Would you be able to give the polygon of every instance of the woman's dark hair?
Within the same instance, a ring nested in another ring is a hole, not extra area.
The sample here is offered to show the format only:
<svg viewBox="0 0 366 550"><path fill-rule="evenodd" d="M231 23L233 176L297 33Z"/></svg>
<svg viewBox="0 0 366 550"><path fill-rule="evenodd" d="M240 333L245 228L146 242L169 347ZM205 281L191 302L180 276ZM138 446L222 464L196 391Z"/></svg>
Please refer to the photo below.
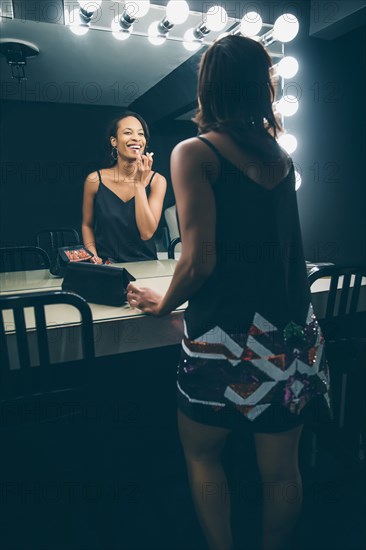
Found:
<svg viewBox="0 0 366 550"><path fill-rule="evenodd" d="M145 120L138 114L134 112L130 111L124 111L121 115L113 120L110 124L107 133L107 147L108 149L107 160L110 166L114 166L117 162L111 155L113 148L110 142L110 137L117 137L117 133L120 121L127 117L133 117L137 119L141 123L146 141L145 149L147 148L149 143L150 137L149 129L147 124Z"/></svg>
<svg viewBox="0 0 366 550"><path fill-rule="evenodd" d="M270 74L272 63L271 58L261 44L249 38L236 35L230 35L218 40L211 45L203 55L200 62L198 87L199 109L193 120L198 125L200 134L211 130L226 132L238 143L244 145L250 145L252 134L271 136L275 139L278 131L283 130L280 124L276 119L272 107L275 91Z"/></svg>

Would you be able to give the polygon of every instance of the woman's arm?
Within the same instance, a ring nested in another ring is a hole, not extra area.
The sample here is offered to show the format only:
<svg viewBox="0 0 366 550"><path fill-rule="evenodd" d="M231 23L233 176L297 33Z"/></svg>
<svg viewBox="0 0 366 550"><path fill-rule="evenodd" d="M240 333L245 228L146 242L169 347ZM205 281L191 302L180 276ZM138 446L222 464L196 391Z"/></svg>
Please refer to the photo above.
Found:
<svg viewBox="0 0 366 550"><path fill-rule="evenodd" d="M172 153L171 160L171 172L180 224L180 228L182 243L182 253L175 270L169 289L163 298L158 294L150 289L140 288L131 283L128 287L128 300L131 306L139 308L144 312L156 315L165 315L189 299L204 283L212 272L216 263L215 240L216 210L214 195L212 189L212 184L216 177L217 160L206 145L194 138L185 141L176 146Z"/></svg>
<svg viewBox="0 0 366 550"><path fill-rule="evenodd" d="M135 213L136 223L142 240L148 240L153 236L158 226L161 216L166 189L166 179L159 174L155 174L151 187L149 198L147 198L145 185L145 181L135 183Z"/></svg>
<svg viewBox="0 0 366 550"><path fill-rule="evenodd" d="M93 228L94 212L94 201L95 195L98 189L99 181L96 171L87 177L85 181L83 198L82 217L82 234L84 246L90 250L95 256L96 263L102 263L102 260L98 256Z"/></svg>

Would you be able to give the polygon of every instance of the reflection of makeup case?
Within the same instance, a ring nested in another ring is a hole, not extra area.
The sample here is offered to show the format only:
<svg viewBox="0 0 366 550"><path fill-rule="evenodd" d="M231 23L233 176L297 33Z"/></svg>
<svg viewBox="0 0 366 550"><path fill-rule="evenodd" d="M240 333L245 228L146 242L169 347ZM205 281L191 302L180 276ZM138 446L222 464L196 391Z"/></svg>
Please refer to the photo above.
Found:
<svg viewBox="0 0 366 550"><path fill-rule="evenodd" d="M89 262L94 255L94 254L82 245L74 245L72 246L59 247L57 250L57 254L55 258L50 267L50 271L53 275L61 277L65 275L68 264L74 262Z"/></svg>
<svg viewBox="0 0 366 550"><path fill-rule="evenodd" d="M62 286L62 290L75 292L81 296L87 301L93 303L114 306L122 306L126 301L126 289L129 282L136 280L126 269L109 265L103 265L81 262L68 263L64 280Z"/></svg>

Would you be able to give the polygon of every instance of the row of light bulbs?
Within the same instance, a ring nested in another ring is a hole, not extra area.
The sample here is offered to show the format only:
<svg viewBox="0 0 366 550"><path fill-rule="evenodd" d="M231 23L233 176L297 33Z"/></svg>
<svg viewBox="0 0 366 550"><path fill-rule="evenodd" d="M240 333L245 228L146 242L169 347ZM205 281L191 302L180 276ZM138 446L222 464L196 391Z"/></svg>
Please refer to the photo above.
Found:
<svg viewBox="0 0 366 550"><path fill-rule="evenodd" d="M277 18L272 28L263 35L258 37L263 25L262 19L257 12L247 12L242 19L239 28L234 31L248 37L257 38L265 47L275 41L286 43L292 40L297 35L299 28L299 23L296 17L287 13ZM189 15L189 4L184 0L170 0L166 7L166 15L162 20L151 23L148 29L147 36L149 41L156 46L165 42L173 26L184 23ZM183 46L190 51L198 50L202 44L203 38L211 32L220 32L227 24L227 14L224 8L217 6L213 6L204 14L202 23L195 28L188 29L183 36ZM131 1L123 1L123 10L122 15L117 15L112 19L111 30L114 37L119 40L127 40L132 33L134 22L142 18L148 13L150 6L150 0L135 0ZM90 22L94 14L101 6L103 0L78 0L80 6L69 13L65 12L65 20L71 31L79 36L88 33ZM293 78L298 73L298 62L293 56L287 56L282 58L278 64L274 65L274 70L277 75L285 79ZM284 117L291 116L297 112L299 106L297 98L291 95L285 95L275 103L275 110ZM279 145L291 155L297 149L297 139L291 134L285 133L278 138ZM301 186L301 175L296 171L296 190ZM227 34L223 33L218 38Z"/></svg>
<svg viewBox="0 0 366 550"><path fill-rule="evenodd" d="M184 23L189 15L189 4L184 0L170 0L166 7L166 15L162 20L151 23L147 33L148 38L153 45L159 45L165 42L170 30L176 25ZM188 29L185 33L183 39L183 44L185 48L192 51L200 48L203 38L211 32L219 32L227 25L228 17L226 10L219 6L212 6L203 17L202 23L195 28ZM123 7L122 15L117 14L112 20L111 29L114 37L119 40L127 40L132 33L134 22L142 18L148 13L150 6L150 0L121 0ZM66 23L75 34L82 35L88 32L91 20L94 14L101 6L103 0L78 0L80 7L73 10L69 13L65 9L65 17ZM299 24L297 18L290 14L284 14L275 21L273 28L259 38L266 46L274 41L289 42L298 34ZM257 36L262 29L263 23L261 16L256 12L252 11L245 14L241 21L239 32L244 35L250 37Z"/></svg>

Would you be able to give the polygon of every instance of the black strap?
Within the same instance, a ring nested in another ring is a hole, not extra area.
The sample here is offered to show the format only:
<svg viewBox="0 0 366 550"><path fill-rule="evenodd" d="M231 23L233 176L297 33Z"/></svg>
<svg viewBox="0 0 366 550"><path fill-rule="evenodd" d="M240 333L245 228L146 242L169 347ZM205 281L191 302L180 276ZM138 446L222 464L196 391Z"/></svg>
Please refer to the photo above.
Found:
<svg viewBox="0 0 366 550"><path fill-rule="evenodd" d="M207 139L203 137L199 136L197 136L198 138L199 139L208 145L218 158L220 160L222 160L222 156L221 154L215 146Z"/></svg>
<svg viewBox="0 0 366 550"><path fill-rule="evenodd" d="M99 182L101 185L102 181L101 175L99 170L97 170L97 173L99 178Z"/></svg>
<svg viewBox="0 0 366 550"><path fill-rule="evenodd" d="M148 184L148 187L150 185L153 179L155 174L156 174L156 172L152 172L154 173L152 174Z"/></svg>

